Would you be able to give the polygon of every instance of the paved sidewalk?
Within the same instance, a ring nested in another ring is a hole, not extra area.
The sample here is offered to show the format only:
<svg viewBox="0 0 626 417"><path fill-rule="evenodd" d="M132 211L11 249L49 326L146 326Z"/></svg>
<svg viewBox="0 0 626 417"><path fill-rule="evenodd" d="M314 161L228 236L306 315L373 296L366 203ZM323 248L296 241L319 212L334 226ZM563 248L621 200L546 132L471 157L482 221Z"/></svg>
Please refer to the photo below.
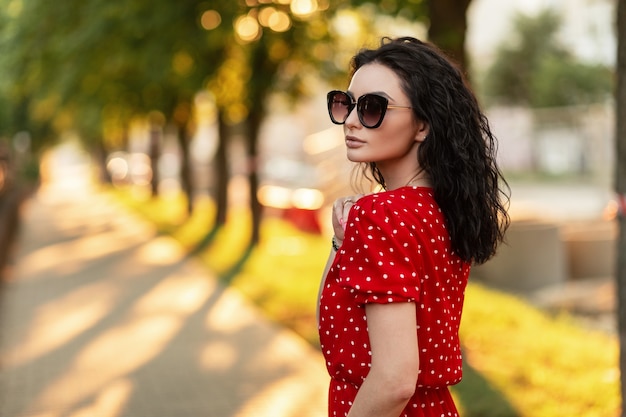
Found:
<svg viewBox="0 0 626 417"><path fill-rule="evenodd" d="M0 417L315 417L325 415L328 379L321 355L293 333L263 319L255 309L234 290L222 286L192 259L186 258L173 239L156 235L152 228L103 195L92 191L84 184L85 171L75 167L77 172L69 172L75 183L52 183L42 188L24 207L22 227L14 261L0 292Z"/></svg>

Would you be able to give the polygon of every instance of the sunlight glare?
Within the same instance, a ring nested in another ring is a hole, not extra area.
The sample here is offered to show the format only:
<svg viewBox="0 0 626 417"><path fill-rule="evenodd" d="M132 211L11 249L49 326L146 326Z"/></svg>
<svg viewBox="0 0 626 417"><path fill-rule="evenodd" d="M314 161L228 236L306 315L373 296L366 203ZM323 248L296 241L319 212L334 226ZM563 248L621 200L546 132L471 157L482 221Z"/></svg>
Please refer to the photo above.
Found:
<svg viewBox="0 0 626 417"><path fill-rule="evenodd" d="M237 294L233 293L226 297L222 297L217 301L215 305L207 315L206 320L207 329L212 332L218 332L226 334L232 334L242 330L246 327L254 324L256 319L250 310L242 307L243 301ZM224 291L233 291L225 289Z"/></svg>
<svg viewBox="0 0 626 417"><path fill-rule="evenodd" d="M326 396L326 384L310 383L319 380L319 375L323 370L307 368L284 377L258 391L255 396L243 404L237 415L282 416L292 416L301 415L303 404L293 398L310 399L306 406L307 416L323 417L327 415L325 401L318 401ZM281 355L280 351L275 354Z"/></svg>
<svg viewBox="0 0 626 417"><path fill-rule="evenodd" d="M110 384L97 396L94 403L79 410L69 415L68 417L116 417L120 416L125 406L129 399L134 387L132 383L127 379L120 379Z"/></svg>
<svg viewBox="0 0 626 417"><path fill-rule="evenodd" d="M219 341L215 341L207 345L202 351L200 359L200 365L206 369L212 371L225 371L237 363L237 354L232 344Z"/></svg>
<svg viewBox="0 0 626 417"><path fill-rule="evenodd" d="M19 267L22 271L22 275L36 277L44 273L48 269L68 262L68 258L64 255L71 252L72 256L71 262L75 264L92 259L102 258L108 255L124 250L136 243L131 239L124 235L124 232L108 232L60 243L54 245L41 248L25 256Z"/></svg>
<svg viewBox="0 0 626 417"><path fill-rule="evenodd" d="M212 284L203 275L195 275L189 271L183 271L184 277L176 276L169 276L139 299L127 318L119 321L116 326L110 327L95 338L78 353L72 365L65 373L49 383L47 387L33 403L38 407L61 406L75 406L121 377L131 374L161 353L184 324L187 317L199 309L206 301L210 294Z"/></svg>
<svg viewBox="0 0 626 417"><path fill-rule="evenodd" d="M215 282L200 275L193 275L192 271L186 271L182 270L179 276L172 276L155 287L151 292L147 294L136 304L135 309L137 313L146 314L160 314L164 312L180 315L187 315L192 313L201 307L202 303L207 299L216 286Z"/></svg>
<svg viewBox="0 0 626 417"><path fill-rule="evenodd" d="M150 265L168 265L180 261L185 255L183 250L179 244L171 238L163 236L159 236L151 240L140 248L137 253L138 258L142 261Z"/></svg>
<svg viewBox="0 0 626 417"><path fill-rule="evenodd" d="M102 368L97 364L108 363L112 365L98 377L111 379L133 371L157 355L181 325L181 320L170 314L153 314L147 317L137 317L122 326L112 329L100 336L77 357L75 364L79 372L90 373L90 369Z"/></svg>
<svg viewBox="0 0 626 417"><path fill-rule="evenodd" d="M45 355L65 344L93 326L106 315L114 303L119 293L119 288L102 283L85 286L63 297L59 298L44 305L38 309L26 335L11 352L4 355L3 366L8 367L16 367Z"/></svg>

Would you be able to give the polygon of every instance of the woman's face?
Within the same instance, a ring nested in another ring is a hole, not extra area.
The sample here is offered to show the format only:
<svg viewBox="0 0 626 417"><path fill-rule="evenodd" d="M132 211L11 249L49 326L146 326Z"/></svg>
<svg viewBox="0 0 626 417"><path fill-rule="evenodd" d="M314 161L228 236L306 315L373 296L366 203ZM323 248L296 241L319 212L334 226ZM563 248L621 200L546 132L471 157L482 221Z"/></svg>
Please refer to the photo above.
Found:
<svg viewBox="0 0 626 417"><path fill-rule="evenodd" d="M360 122L355 108L348 116L344 125L344 131L348 160L355 162L376 162L378 168L384 170L399 167L403 169L410 169L413 173L419 170L416 153L418 145L428 133L428 127L425 123L415 120L411 109L401 108L388 108L381 125L376 128L365 128ZM390 106L410 106L411 102L402 89L399 77L389 68L380 64L372 63L363 66L356 71L352 79L348 90L355 100L367 93L372 93L384 96L388 99Z"/></svg>

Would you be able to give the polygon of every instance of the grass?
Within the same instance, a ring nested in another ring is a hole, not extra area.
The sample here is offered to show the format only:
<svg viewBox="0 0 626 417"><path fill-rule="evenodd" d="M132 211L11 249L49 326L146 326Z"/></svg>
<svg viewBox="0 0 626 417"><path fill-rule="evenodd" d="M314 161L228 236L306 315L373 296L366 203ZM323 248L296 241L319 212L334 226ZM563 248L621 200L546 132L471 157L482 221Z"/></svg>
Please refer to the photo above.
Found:
<svg viewBox="0 0 626 417"><path fill-rule="evenodd" d="M538 310L520 298L470 282L467 290L461 335L465 359L464 380L452 390L463 417L542 417L565 416L588 417L617 417L620 410L617 337L584 327L565 313L554 315ZM315 323L315 299L321 274L329 248L328 237L302 232L281 219L267 218L262 225L260 245L250 249L246 241L251 221L245 209L231 209L227 225L216 231L212 229L213 206L210 200L198 200L193 215L187 219L184 211L185 199L178 195L153 199L137 198L127 190L114 190L113 195L124 204L135 209L156 226L159 232L173 236L190 252L205 238L210 244L196 254L210 270L216 272L223 281L236 287L263 310L268 317L295 330L312 344L317 346L317 333Z"/></svg>
<svg viewBox="0 0 626 417"><path fill-rule="evenodd" d="M553 316L539 310L526 303L522 299L486 288L472 283L468 288L461 331L461 337L468 367L480 374L491 391L499 392L508 404L499 403L502 409L498 414L490 414L490 393L476 395L473 399L460 395L462 404L472 401L471 408L464 416L521 416L536 417L563 416L591 417L599 416L614 417L618 415L619 399L618 345L615 337L581 326L570 316L565 313ZM465 384L472 382L466 379L459 386L459 390L466 389Z"/></svg>

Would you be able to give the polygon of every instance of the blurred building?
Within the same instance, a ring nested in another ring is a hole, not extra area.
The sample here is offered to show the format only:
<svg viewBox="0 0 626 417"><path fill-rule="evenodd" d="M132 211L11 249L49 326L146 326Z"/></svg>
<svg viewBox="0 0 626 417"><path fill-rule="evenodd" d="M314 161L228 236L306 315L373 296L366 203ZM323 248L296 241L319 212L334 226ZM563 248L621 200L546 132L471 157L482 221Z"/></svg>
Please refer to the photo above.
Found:
<svg viewBox="0 0 626 417"><path fill-rule="evenodd" d="M499 150L500 162L504 170L511 172L532 172L554 176L573 175L590 178L607 187L611 184L614 161L614 118L613 103L609 102L586 106L535 110L526 108L489 108L487 113L500 145ZM468 21L467 46L474 73L481 74L493 63L498 46L512 39L512 24L516 14L534 15L547 8L557 11L563 20L558 35L559 42L582 62L595 63L614 66L616 53L615 14L616 0L517 0L504 2L497 0L473 0L468 11Z"/></svg>
<svg viewBox="0 0 626 417"><path fill-rule="evenodd" d="M334 126L327 117L325 94L329 87L320 82L319 94L294 106L277 101L262 128L260 140L260 157L261 191L264 205L282 210L298 207L313 210L328 207L336 197L352 192L352 164L346 159L341 126ZM586 107L543 110L539 111L522 108L494 108L486 110L500 144L499 155L501 166L508 172L538 172L550 175L573 175L591 177L608 186L612 170L613 150L613 115L611 102ZM608 64L614 64L615 37L613 30L614 0L517 0L504 2L500 0L473 0L469 10L468 51L473 63L486 68L492 61L497 46L509 36L516 12L535 13L547 7L556 8L563 16L561 39L580 59ZM313 195L312 189L321 191L322 197Z"/></svg>
<svg viewBox="0 0 626 417"><path fill-rule="evenodd" d="M616 0L511 0L507 1L495 0L472 0L468 12L467 48L474 66L487 67L492 63L497 46L504 40L510 39L511 27L514 16L518 13L532 15L546 8L556 10L562 17L562 26L560 32L560 41L579 58L584 61L614 65L616 53L615 12Z"/></svg>

